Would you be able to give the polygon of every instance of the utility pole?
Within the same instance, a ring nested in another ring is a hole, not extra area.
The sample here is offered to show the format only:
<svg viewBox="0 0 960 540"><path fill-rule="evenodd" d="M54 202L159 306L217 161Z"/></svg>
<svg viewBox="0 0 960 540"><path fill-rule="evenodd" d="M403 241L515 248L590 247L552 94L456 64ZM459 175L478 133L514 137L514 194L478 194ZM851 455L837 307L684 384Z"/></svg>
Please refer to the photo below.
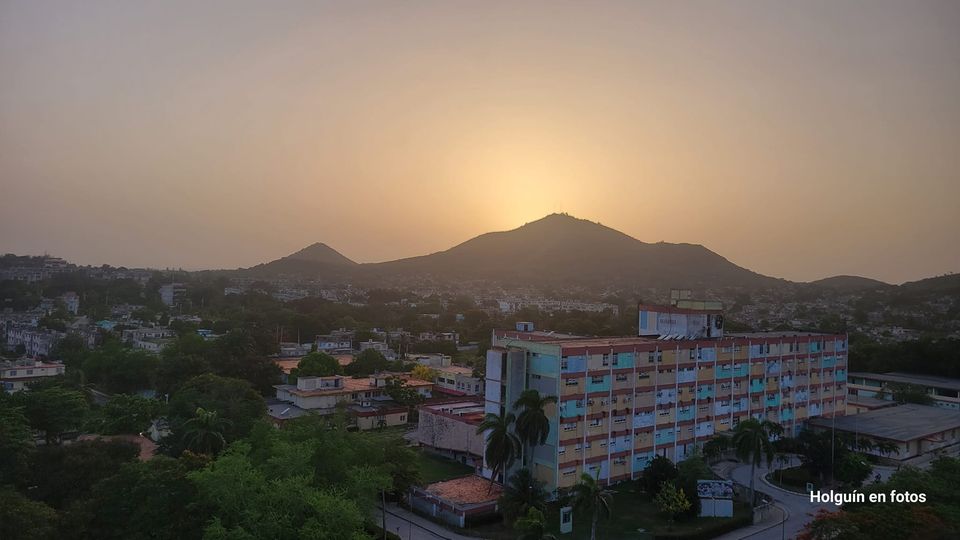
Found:
<svg viewBox="0 0 960 540"><path fill-rule="evenodd" d="M381 490L381 503L382 525L382 536L383 540L387 540L386 512L385 505L385 490Z"/></svg>

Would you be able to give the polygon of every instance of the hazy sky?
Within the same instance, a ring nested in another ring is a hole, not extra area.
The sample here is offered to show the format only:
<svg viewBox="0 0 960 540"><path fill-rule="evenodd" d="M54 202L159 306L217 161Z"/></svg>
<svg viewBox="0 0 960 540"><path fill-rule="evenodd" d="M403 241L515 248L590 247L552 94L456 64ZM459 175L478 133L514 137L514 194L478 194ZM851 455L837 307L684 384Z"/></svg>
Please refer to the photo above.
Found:
<svg viewBox="0 0 960 540"><path fill-rule="evenodd" d="M0 252L56 254L78 262L198 268L250 266L322 240L357 261L379 261L441 250L482 232L512 228L559 210L619 229L642 240L700 243L745 267L778 277L804 281L836 274L857 274L898 282L960 269L960 2L895 1L713 2L546 2L92 1L0 0Z"/></svg>

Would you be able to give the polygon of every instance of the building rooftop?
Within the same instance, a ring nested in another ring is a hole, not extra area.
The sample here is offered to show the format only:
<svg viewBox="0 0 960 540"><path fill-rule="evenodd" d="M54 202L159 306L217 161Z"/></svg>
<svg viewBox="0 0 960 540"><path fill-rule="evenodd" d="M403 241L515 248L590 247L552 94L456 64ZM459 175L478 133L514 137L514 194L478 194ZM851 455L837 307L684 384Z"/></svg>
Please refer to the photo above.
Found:
<svg viewBox="0 0 960 540"><path fill-rule="evenodd" d="M323 414L323 410L308 411L286 402L275 402L267 404L267 414L274 419L285 420L296 418L310 414Z"/></svg>
<svg viewBox="0 0 960 540"><path fill-rule="evenodd" d="M437 371L441 373L452 373L469 376L473 375L473 369L471 368L460 366L454 366L449 366L434 368Z"/></svg>
<svg viewBox="0 0 960 540"><path fill-rule="evenodd" d="M384 388L375 384L378 377L354 378L338 376L342 381L342 387L336 387L320 388L309 390L299 390L296 385L274 385L274 388L282 388L287 390L292 394L303 397L311 397L327 395L338 395L346 393L365 392ZM419 388L417 387L433 386L432 382L411 378L408 376L400 374L391 374L402 379L408 387Z"/></svg>
<svg viewBox="0 0 960 540"><path fill-rule="evenodd" d="M960 415L955 411L936 407L913 404L905 404L894 407L884 408L849 416L839 416L832 420L828 418L814 418L809 421L811 425L828 429L833 425L838 429L871 437L903 442L924 438L943 431L960 428Z"/></svg>
<svg viewBox="0 0 960 540"><path fill-rule="evenodd" d="M851 405L857 405L873 409L896 406L898 404L893 401L855 395L847 395L847 403Z"/></svg>
<svg viewBox="0 0 960 540"><path fill-rule="evenodd" d="M427 485L425 491L445 501L458 505L472 505L492 502L497 500L502 492L502 487L494 483L491 487L491 482L477 475L471 475L463 477Z"/></svg>
<svg viewBox="0 0 960 540"><path fill-rule="evenodd" d="M955 379L937 376L912 374L896 372L891 372L882 374L863 372L850 372L849 377L860 377L889 382L901 383L940 388L956 390L960 391L960 379Z"/></svg>
<svg viewBox="0 0 960 540"><path fill-rule="evenodd" d="M482 422L485 412L483 404L477 400L465 400L461 401L457 401L423 405L420 408L421 411L425 410L467 423L476 425Z"/></svg>

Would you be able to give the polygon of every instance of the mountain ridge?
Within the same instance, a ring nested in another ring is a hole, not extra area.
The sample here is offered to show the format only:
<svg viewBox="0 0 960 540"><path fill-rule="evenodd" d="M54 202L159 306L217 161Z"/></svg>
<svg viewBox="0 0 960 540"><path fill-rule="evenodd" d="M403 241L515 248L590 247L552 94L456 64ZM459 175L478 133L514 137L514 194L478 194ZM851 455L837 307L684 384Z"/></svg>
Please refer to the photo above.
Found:
<svg viewBox="0 0 960 540"><path fill-rule="evenodd" d="M647 243L602 224L564 214L551 214L510 230L485 233L438 252L377 263L355 263L324 244L319 244L338 255L318 262L299 257L295 254L247 269L259 273L321 274L325 277L347 277L361 281L378 281L388 279L412 279L426 277L443 280L477 279L512 283L518 285L551 283L610 284L642 283L650 287L681 287L686 288L718 286L760 287L788 283L784 280L762 275L739 266L699 244ZM353 264L343 264L340 258Z"/></svg>

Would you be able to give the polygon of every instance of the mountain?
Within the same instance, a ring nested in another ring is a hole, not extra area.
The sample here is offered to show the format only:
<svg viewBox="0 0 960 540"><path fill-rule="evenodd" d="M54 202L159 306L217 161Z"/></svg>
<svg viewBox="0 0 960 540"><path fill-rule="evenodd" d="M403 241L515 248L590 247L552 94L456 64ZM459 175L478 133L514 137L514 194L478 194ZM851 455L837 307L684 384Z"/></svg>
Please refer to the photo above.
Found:
<svg viewBox="0 0 960 540"><path fill-rule="evenodd" d="M893 287L893 285L877 280L860 276L842 275L838 275L810 282L809 285L833 289L846 292L852 292L870 289L877 289Z"/></svg>
<svg viewBox="0 0 960 540"><path fill-rule="evenodd" d="M293 255L261 266L263 270L296 270L300 273L319 273L332 272L339 275L349 274L352 280L373 283L393 282L428 277L443 281L468 280L488 280L520 285L552 284L615 285L666 288L696 288L733 286L754 288L777 285L786 281L761 275L738 266L701 245L661 243L646 243L603 225L563 214L553 214L513 230L483 234L444 251L427 255L380 263L359 264L331 268L328 260L322 264L299 260L295 266L289 262Z"/></svg>
<svg viewBox="0 0 960 540"><path fill-rule="evenodd" d="M350 269L359 265L327 245L318 242L282 258L247 269L244 272L262 276L272 276L282 274L314 275L319 274L346 276L350 275Z"/></svg>

